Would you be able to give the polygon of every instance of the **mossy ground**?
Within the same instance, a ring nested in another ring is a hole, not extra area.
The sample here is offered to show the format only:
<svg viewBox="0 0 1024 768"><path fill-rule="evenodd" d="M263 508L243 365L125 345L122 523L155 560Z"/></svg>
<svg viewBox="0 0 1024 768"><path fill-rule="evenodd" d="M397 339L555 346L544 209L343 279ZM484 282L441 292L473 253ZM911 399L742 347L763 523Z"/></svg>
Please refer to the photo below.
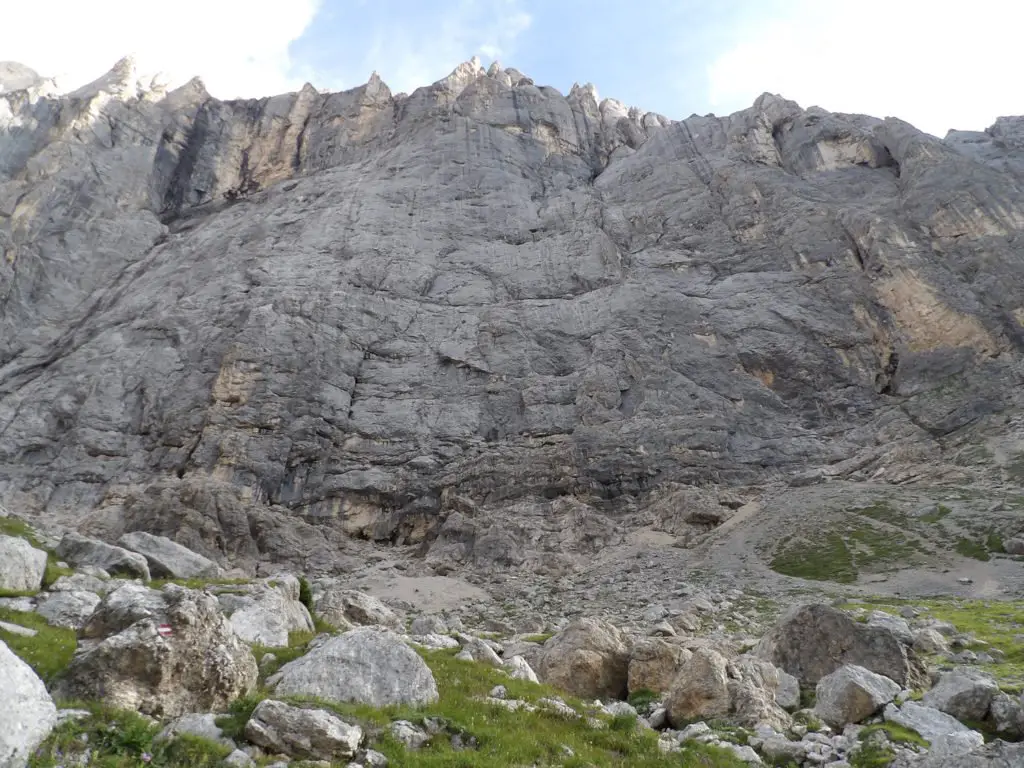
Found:
<svg viewBox="0 0 1024 768"><path fill-rule="evenodd" d="M829 581L842 584L855 583L861 574L882 573L928 563L936 556L951 552L985 562L995 555L1005 556L1002 532L962 517L955 524L951 521L952 508L941 504L922 514L911 515L882 500L867 506L843 510L841 518L823 524L821 529L782 538L772 554L770 568L781 574L817 581Z"/></svg>
<svg viewBox="0 0 1024 768"><path fill-rule="evenodd" d="M969 646L973 651L989 651L996 650L1002 654L1002 658L995 663L978 665L995 677L1004 691L1015 692L1024 690L1024 644L1020 639L1024 632L1024 600L1004 601L988 601L953 598L931 599L908 599L874 598L867 601L871 607L896 613L901 606L910 605L922 611L924 615L949 622L961 632L973 636L977 642Z"/></svg>
<svg viewBox="0 0 1024 768"><path fill-rule="evenodd" d="M0 638L14 653L31 666L44 682L50 683L68 666L77 646L76 634L74 630L49 626L43 617L31 612L20 612L0 607L0 620L35 630L37 635L29 637L0 629Z"/></svg>
<svg viewBox="0 0 1024 768"><path fill-rule="evenodd" d="M681 753L664 755L659 752L655 733L637 728L633 718L601 718L601 727L588 726L584 716L595 714L593 707L572 698L560 697L583 717L567 718L550 711L514 712L484 701L494 685L505 685L509 697L536 704L541 698L561 695L552 688L523 681L511 680L501 672L481 664L456 660L454 650L421 652L436 677L440 695L439 703L419 708L401 707L378 709L357 705L340 705L319 701L307 702L333 711L381 736L374 748L384 753L395 768L476 768L504 766L682 766L697 768L740 768L743 764L727 751L702 745L690 745ZM426 718L436 718L445 724L446 732L435 736L427 747L411 753L387 736L388 723L402 718L419 724ZM227 735L240 736L245 722L265 692L236 702L230 714L218 721ZM458 734L464 741L475 740L476 749L453 749L451 735Z"/></svg>
<svg viewBox="0 0 1024 768"><path fill-rule="evenodd" d="M195 736L183 736L169 741L155 742L155 738L162 727L134 713L122 711L96 704L75 705L90 711L90 716L84 720L67 722L58 727L29 760L29 768L55 768L59 766L74 765L84 768L137 768L148 765L152 768L213 768L222 765L230 750L225 747Z"/></svg>

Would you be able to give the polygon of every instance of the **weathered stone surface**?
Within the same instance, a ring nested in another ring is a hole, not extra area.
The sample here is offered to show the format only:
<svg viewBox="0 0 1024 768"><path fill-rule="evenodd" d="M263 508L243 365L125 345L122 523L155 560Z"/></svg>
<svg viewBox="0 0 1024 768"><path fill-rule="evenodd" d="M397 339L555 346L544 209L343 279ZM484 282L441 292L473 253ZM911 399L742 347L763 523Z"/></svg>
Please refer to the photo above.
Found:
<svg viewBox="0 0 1024 768"><path fill-rule="evenodd" d="M413 619L410 624L409 631L410 635L421 635L444 634L448 632L448 626L442 617L438 616L420 616Z"/></svg>
<svg viewBox="0 0 1024 768"><path fill-rule="evenodd" d="M777 691L779 683L779 670L767 661L748 655L731 660L727 668L730 713L733 719L740 724L749 727L761 724L769 725L780 731L786 730L791 725L792 719L777 701Z"/></svg>
<svg viewBox="0 0 1024 768"><path fill-rule="evenodd" d="M194 735L234 749L235 745L232 740L224 736L223 730L216 723L218 715L214 713L192 713L176 718L165 726L156 737L157 741L168 740L183 734Z"/></svg>
<svg viewBox="0 0 1024 768"><path fill-rule="evenodd" d="M114 540L129 530L167 536L201 554L248 567L263 559L329 569L350 536L424 547L431 567L511 566L558 572L624 539L615 509L648 503L647 492L711 483L742 484L783 477L942 478L952 466L947 445L992 431L1019 434L1021 325L1018 316L1024 280L1017 244L1022 222L1019 118L1001 119L988 133L937 140L898 120L834 114L767 94L736 115L673 121L598 98L585 86L563 94L511 71L465 65L457 76L400 96L377 78L342 94L310 89L260 100L222 102L195 80L170 93L139 83L129 61L72 95L58 96L23 68L4 74L0 106L0 284L9 287L0 298L0 498ZM732 506L653 511L648 521L681 533L717 524ZM990 470L956 466L961 478Z"/></svg>
<svg viewBox="0 0 1024 768"><path fill-rule="evenodd" d="M841 611L823 604L812 604L793 607L759 642L756 653L797 678L803 684L816 684L820 679L846 664L853 664L889 678L902 685L910 685L923 678L923 669L911 650L886 628L860 624Z"/></svg>
<svg viewBox="0 0 1024 768"><path fill-rule="evenodd" d="M49 594L38 602L36 611L47 620L50 625L75 629L80 629L85 626L95 609L100 604L101 599L96 593L89 591L57 591Z"/></svg>
<svg viewBox="0 0 1024 768"><path fill-rule="evenodd" d="M68 532L61 540L56 551L59 556L74 566L95 566L103 569L112 575L122 575L134 578L140 578L147 581L151 578L146 559L141 555L123 548L111 545L99 540Z"/></svg>
<svg viewBox="0 0 1024 768"><path fill-rule="evenodd" d="M716 651L706 648L700 648L684 663L671 687L665 700L669 721L673 725L679 727L695 719L727 715L730 711L730 698L728 670L728 660Z"/></svg>
<svg viewBox="0 0 1024 768"><path fill-rule="evenodd" d="M294 695L313 696L331 701L363 703L378 707L403 704L417 705L437 701L438 694L433 675L421 657L391 631L364 626L327 639L303 656L283 666L268 682L279 695Z"/></svg>
<svg viewBox="0 0 1024 768"><path fill-rule="evenodd" d="M1010 743L1000 740L979 746L967 753L960 753L955 756L955 762L951 761L949 754L944 749L917 759L905 758L893 763L893 768L953 768L1016 768L1024 763L1024 743Z"/></svg>
<svg viewBox="0 0 1024 768"><path fill-rule="evenodd" d="M636 641L631 645L628 672L628 688L629 694L643 689L660 693L668 690L674 681L679 670L685 661L691 656L692 652L676 644L655 638L646 638Z"/></svg>
<svg viewBox="0 0 1024 768"><path fill-rule="evenodd" d="M0 640L0 688L4 702L0 709L0 767L5 768L23 768L34 750L49 734L58 721L56 708L45 686L29 665L16 656L4 642Z"/></svg>
<svg viewBox="0 0 1024 768"><path fill-rule="evenodd" d="M989 707L999 688L993 679L986 674L966 668L960 668L942 674L935 686L925 693L922 703L951 715L959 720L968 720L981 721L987 716Z"/></svg>
<svg viewBox="0 0 1024 768"><path fill-rule="evenodd" d="M299 708L270 699L259 702L245 726L244 735L251 742L272 751L296 757L329 761L354 756L362 739L361 727L346 722L337 716L324 710Z"/></svg>
<svg viewBox="0 0 1024 768"><path fill-rule="evenodd" d="M887 705L884 710L884 718L915 731L928 741L936 740L944 734L974 732L970 729L955 718L938 710L913 701L907 701L897 707L893 704Z"/></svg>
<svg viewBox="0 0 1024 768"><path fill-rule="evenodd" d="M350 623L358 625L375 625L397 630L402 628L402 621L390 608L377 598L357 591L338 587L333 587L325 590L315 598L314 606L316 611L327 623L342 627Z"/></svg>
<svg viewBox="0 0 1024 768"><path fill-rule="evenodd" d="M1018 697L1013 697L1005 693L1000 692L994 696L990 705L987 721L995 732L1002 735L1009 740L1020 740L1024 735L1024 702Z"/></svg>
<svg viewBox="0 0 1024 768"><path fill-rule="evenodd" d="M778 672L779 683L776 691L776 701L780 707L788 711L793 711L799 708L800 704L800 690L799 681L792 675L780 669Z"/></svg>
<svg viewBox="0 0 1024 768"><path fill-rule="evenodd" d="M524 680L535 683L539 683L539 678L524 657L520 656L513 656L503 661L502 665L511 678L515 679Z"/></svg>
<svg viewBox="0 0 1024 768"><path fill-rule="evenodd" d="M575 620L563 630L546 641L536 660L535 670L541 681L583 698L626 698L628 688L629 650L626 637L614 626L604 620L584 618Z"/></svg>
<svg viewBox="0 0 1024 768"><path fill-rule="evenodd" d="M827 724L840 729L849 723L858 723L877 712L894 699L900 690L900 686L888 678L858 666L847 664L822 678L817 683L814 713Z"/></svg>
<svg viewBox="0 0 1024 768"><path fill-rule="evenodd" d="M224 709L231 701L250 692L256 684L258 671L254 657L223 616L213 596L171 584L158 592L125 586L105 598L81 633L87 637L103 637L78 652L58 685L58 695L64 698L101 700L111 705L157 716L175 717L192 712ZM162 624L170 628L170 634L160 634ZM138 604L134 609L128 604L134 596Z"/></svg>
<svg viewBox="0 0 1024 768"><path fill-rule="evenodd" d="M49 588L50 591L89 591L102 596L107 594L110 590L109 580L104 580L88 574L77 572L73 574L59 577Z"/></svg>
<svg viewBox="0 0 1024 768"><path fill-rule="evenodd" d="M889 630L894 636L902 642L908 645L912 645L914 641L914 636L906 619L888 613L883 611L872 611L867 622L869 627L878 627Z"/></svg>
<svg viewBox="0 0 1024 768"><path fill-rule="evenodd" d="M296 577L289 575L281 575L226 591L218 595L219 604L239 637L249 643L275 647L288 646L289 633L295 631L313 631L314 625L308 610L299 600L299 583Z"/></svg>
<svg viewBox="0 0 1024 768"><path fill-rule="evenodd" d="M456 657L485 664L494 667L502 667L502 660L494 650L481 639L475 637L463 636L461 639L463 643L463 649Z"/></svg>
<svg viewBox="0 0 1024 768"><path fill-rule="evenodd" d="M142 555L146 559L151 575L155 578L212 578L217 576L220 570L215 562L165 537L138 531L125 534L118 539L119 546Z"/></svg>
<svg viewBox="0 0 1024 768"><path fill-rule="evenodd" d="M46 552L35 548L22 538L0 535L0 590L21 591L35 591L40 589L45 572L47 557Z"/></svg>
<svg viewBox="0 0 1024 768"><path fill-rule="evenodd" d="M914 632L913 637L913 647L916 652L923 654L939 654L948 652L949 648L948 644L944 636L936 630L929 628L923 628Z"/></svg>

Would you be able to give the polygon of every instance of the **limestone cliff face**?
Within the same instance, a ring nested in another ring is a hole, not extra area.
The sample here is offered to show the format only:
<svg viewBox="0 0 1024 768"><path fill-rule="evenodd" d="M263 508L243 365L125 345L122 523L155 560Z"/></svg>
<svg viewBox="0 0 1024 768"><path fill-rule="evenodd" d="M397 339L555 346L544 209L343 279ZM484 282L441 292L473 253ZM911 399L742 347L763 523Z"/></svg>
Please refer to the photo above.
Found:
<svg viewBox="0 0 1024 768"><path fill-rule="evenodd" d="M586 551L616 538L616 510L641 508L659 489L691 484L730 486L823 475L898 480L947 473L950 444L1018 429L1024 317L1024 119L1004 118L984 133L956 132L940 142L899 120L827 113L766 94L743 113L675 122L596 97L589 85L563 95L512 70L469 61L439 83L396 97L378 77L351 91L324 95L313 89L256 101L218 102L196 80L172 92L138 81L128 60L91 85L63 96L28 69L0 64L0 504L108 533L143 527L229 557L308 557L354 536L440 547L453 558L504 557L554 519L559 551ZM494 509L520 520L520 529L494 533L485 522Z"/></svg>

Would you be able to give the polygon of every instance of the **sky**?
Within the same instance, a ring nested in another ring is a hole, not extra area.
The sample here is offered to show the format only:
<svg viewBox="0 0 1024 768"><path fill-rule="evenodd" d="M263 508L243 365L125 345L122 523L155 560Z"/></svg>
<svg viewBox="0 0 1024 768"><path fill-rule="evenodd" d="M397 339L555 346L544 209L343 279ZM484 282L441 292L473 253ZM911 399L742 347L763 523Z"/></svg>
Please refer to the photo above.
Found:
<svg viewBox="0 0 1024 768"><path fill-rule="evenodd" d="M817 105L833 111L899 117L939 137L949 129L982 130L1001 115L1024 114L1024 60L1018 52L1019 31L1024 23L1023 0L973 0L968 4L937 0L665 0L311 0L4 0L0 15L0 59L24 62L69 91L100 76L124 55L134 55L141 73L163 73L173 86L198 75L218 98L259 97L294 90L309 82L322 91L360 86L376 70L394 92L408 92L437 80L477 54L486 66L494 59L566 94L575 82L593 82L600 94L677 120L693 114L727 114L747 107L763 92L777 93L806 107Z"/></svg>

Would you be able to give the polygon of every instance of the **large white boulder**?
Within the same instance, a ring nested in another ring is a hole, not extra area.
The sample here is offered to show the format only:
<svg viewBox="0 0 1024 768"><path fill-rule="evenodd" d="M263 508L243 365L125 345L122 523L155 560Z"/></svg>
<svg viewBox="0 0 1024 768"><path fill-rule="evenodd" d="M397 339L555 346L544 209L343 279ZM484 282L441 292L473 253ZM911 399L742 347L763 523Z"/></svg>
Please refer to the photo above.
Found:
<svg viewBox="0 0 1024 768"><path fill-rule="evenodd" d="M0 768L24 768L31 754L47 737L57 722L56 708L45 686L29 665L13 653L4 642L0 641L0 743Z"/></svg>

